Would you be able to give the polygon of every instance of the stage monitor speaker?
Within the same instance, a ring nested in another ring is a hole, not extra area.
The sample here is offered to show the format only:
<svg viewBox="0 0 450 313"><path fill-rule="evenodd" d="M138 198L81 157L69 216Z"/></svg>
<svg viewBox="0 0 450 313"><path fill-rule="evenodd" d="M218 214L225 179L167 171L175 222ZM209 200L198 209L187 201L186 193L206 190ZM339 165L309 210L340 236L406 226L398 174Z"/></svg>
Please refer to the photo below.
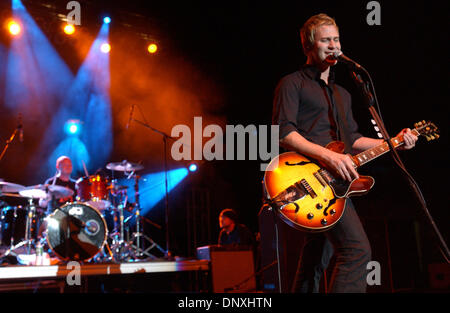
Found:
<svg viewBox="0 0 450 313"><path fill-rule="evenodd" d="M247 247L224 246L216 245L210 245L197 248L197 258L203 260L209 260L210 262L212 284L213 292L221 293L226 292L250 292L256 290L256 281L254 276L254 262L253 251ZM237 288L233 288L237 285L248 278L251 278Z"/></svg>

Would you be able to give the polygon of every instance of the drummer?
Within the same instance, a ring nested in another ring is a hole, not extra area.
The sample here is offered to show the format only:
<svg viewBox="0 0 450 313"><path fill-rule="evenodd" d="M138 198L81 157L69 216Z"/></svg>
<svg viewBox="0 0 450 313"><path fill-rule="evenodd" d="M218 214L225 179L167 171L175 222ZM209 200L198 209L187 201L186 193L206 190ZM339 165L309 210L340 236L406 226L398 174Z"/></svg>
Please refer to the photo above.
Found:
<svg viewBox="0 0 450 313"><path fill-rule="evenodd" d="M73 169L73 168L71 159L67 156L60 156L56 161L56 168L57 172L55 176L48 178L45 182L46 185L57 185L65 187L71 189L76 195L76 181L70 177ZM47 199L41 199L38 204L42 207L48 207L48 211L53 211L53 209L48 205L52 206L50 195ZM60 206L67 202L73 202L73 196L62 198L58 199L54 206Z"/></svg>

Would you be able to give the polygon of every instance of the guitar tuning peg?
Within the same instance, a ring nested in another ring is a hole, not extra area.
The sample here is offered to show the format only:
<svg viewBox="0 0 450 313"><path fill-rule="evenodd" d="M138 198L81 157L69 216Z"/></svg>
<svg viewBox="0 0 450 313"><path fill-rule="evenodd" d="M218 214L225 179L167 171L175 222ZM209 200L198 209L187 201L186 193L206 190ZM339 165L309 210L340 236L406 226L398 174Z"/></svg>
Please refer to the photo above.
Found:
<svg viewBox="0 0 450 313"><path fill-rule="evenodd" d="M434 140L435 138L436 137L432 135L430 136L431 140Z"/></svg>
<svg viewBox="0 0 450 313"><path fill-rule="evenodd" d="M439 134L435 134L435 138L437 139L441 136Z"/></svg>
<svg viewBox="0 0 450 313"><path fill-rule="evenodd" d="M429 141L431 140L429 136L428 135L425 136L428 142Z"/></svg>
<svg viewBox="0 0 450 313"><path fill-rule="evenodd" d="M422 123L425 124L426 124L425 120L423 120Z"/></svg>
<svg viewBox="0 0 450 313"><path fill-rule="evenodd" d="M414 123L414 127L417 128L418 127L418 123Z"/></svg>
<svg viewBox="0 0 450 313"><path fill-rule="evenodd" d="M422 122L420 120L417 124L418 126L422 126Z"/></svg>

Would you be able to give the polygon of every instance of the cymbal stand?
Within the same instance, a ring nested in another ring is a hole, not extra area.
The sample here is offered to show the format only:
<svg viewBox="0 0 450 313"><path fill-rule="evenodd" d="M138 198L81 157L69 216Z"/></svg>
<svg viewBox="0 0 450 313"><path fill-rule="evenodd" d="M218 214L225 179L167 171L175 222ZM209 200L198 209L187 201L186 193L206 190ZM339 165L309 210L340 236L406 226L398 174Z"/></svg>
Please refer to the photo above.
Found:
<svg viewBox="0 0 450 313"><path fill-rule="evenodd" d="M131 243L136 239L136 245L132 245L136 252L137 258L145 256L155 259L158 258L148 252L155 247L159 250L164 254L166 254L166 251L150 238L143 234L141 227L141 222L142 217L140 212L141 208L140 206L139 191L139 183L140 175L134 175L135 179L135 207L136 227L136 231L137 232L133 233ZM142 239L147 240L151 245L144 250L144 248L141 248L141 242L143 245Z"/></svg>

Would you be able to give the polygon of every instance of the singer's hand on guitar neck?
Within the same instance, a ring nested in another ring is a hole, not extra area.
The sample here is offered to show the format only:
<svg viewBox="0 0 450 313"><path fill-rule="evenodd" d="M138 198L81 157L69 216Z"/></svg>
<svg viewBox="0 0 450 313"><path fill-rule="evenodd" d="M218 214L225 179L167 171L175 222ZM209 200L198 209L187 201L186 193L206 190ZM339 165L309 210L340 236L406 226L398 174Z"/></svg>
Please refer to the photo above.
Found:
<svg viewBox="0 0 450 313"><path fill-rule="evenodd" d="M412 149L415 145L416 141L418 140L418 136L414 135L409 128L406 128L402 130L397 134L397 137L403 137L404 143L404 145L400 147L399 146L399 150L407 150Z"/></svg>
<svg viewBox="0 0 450 313"><path fill-rule="evenodd" d="M359 178L359 174L357 173L355 164L350 156L346 154L337 153L328 149L322 156L320 160L325 166L341 176L341 178L350 182L355 179Z"/></svg>

